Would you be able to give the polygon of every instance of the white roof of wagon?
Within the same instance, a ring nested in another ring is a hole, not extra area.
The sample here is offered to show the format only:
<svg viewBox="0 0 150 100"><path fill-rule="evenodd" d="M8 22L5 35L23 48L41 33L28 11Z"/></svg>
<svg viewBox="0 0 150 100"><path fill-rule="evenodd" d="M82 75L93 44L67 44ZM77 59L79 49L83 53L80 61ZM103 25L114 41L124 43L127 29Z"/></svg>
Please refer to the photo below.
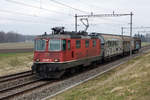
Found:
<svg viewBox="0 0 150 100"><path fill-rule="evenodd" d="M110 40L111 40L118 41L116 40L122 41L122 37L119 35L114 35L110 34L112 35L106 34L101 34L101 35L104 39L105 41Z"/></svg>

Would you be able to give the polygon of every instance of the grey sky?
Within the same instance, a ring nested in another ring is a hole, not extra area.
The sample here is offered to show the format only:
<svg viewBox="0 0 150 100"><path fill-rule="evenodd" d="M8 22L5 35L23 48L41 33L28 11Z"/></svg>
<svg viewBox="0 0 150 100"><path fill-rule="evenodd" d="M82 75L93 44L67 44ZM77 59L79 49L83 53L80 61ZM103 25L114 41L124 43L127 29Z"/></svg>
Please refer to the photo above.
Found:
<svg viewBox="0 0 150 100"><path fill-rule="evenodd" d="M74 15L77 14L86 14L79 11L68 8L52 2L54 0L41 0L41 5L40 4L40 0L1 0L0 3L0 30L2 30L6 32L11 31L15 31L20 33L23 34L32 35L30 34L36 35L43 34L46 30L46 32L50 32L50 28L54 26L65 26L67 30L69 30L73 31L74 29ZM130 13L131 11L134 13L133 20L133 25L136 26L150 26L149 21L150 16L149 12L150 6L149 7L150 1L148 0L55 0L75 8L86 11L87 12L92 12L95 14L111 13L115 10L115 13ZM119 17L115 18L89 18L90 26L88 30L90 32L94 31L97 32L102 32L109 33L120 34L121 26L129 26L129 17ZM80 22L78 20L79 24L79 30L81 30L84 28ZM30 6L38 7L34 8ZM15 1L16 2L11 2L11 1ZM41 6L43 9L40 9ZM133 31L136 32L136 30ZM24 5L21 4L23 3Z"/></svg>

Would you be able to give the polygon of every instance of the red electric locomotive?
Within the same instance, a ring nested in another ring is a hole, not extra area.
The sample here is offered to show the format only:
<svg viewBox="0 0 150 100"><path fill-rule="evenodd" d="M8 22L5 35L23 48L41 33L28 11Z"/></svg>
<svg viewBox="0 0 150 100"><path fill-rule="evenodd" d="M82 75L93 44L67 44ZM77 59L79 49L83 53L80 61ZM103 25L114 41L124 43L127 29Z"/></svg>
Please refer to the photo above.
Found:
<svg viewBox="0 0 150 100"><path fill-rule="evenodd" d="M102 59L101 46L101 42L98 36L88 36L86 32L80 32L76 33L74 32L70 32L64 31L64 28L62 27L54 27L56 28L52 28L52 34L50 35L46 35L39 36L35 38L35 44L34 59L34 63L32 67L32 71L38 75L39 77L46 78L58 78L63 75L66 71L67 70L71 69L78 66L85 66L93 62L99 61Z"/></svg>

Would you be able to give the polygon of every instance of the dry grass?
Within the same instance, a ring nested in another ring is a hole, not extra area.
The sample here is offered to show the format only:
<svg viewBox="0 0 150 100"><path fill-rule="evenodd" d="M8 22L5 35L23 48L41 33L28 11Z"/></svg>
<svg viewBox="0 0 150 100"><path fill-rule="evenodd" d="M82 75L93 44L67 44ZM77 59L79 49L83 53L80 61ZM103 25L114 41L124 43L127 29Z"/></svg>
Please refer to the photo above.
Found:
<svg viewBox="0 0 150 100"><path fill-rule="evenodd" d="M149 100L150 98L150 57L150 53L149 53L139 57L134 58L136 59L131 60L125 64L121 65L117 68L106 73L87 82L82 84L63 93L54 97L54 98L47 100Z"/></svg>
<svg viewBox="0 0 150 100"><path fill-rule="evenodd" d="M16 43L0 43L0 49L22 49L29 48L33 48L34 46L33 47L34 43L32 42L20 42Z"/></svg>
<svg viewBox="0 0 150 100"><path fill-rule="evenodd" d="M141 46L145 46L150 45L150 42L143 42L142 41Z"/></svg>
<svg viewBox="0 0 150 100"><path fill-rule="evenodd" d="M0 76L6 75L18 72L27 71L25 70L30 70L31 68L32 63L33 53L7 53L5 54L0 54Z"/></svg>

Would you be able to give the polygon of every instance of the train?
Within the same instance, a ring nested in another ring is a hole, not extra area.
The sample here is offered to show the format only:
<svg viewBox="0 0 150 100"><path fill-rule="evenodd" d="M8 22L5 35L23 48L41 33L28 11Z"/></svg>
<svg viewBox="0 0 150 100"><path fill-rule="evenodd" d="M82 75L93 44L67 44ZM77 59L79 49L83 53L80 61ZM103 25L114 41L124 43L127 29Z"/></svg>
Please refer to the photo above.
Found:
<svg viewBox="0 0 150 100"><path fill-rule="evenodd" d="M73 71L73 70L77 68L89 66L91 64L96 63L100 63L104 61L106 61L118 56L122 56L129 55L130 53L130 41L131 43L131 47L132 53L136 53L140 50L141 46L141 38L126 36L109 34L99 33L94 32L89 34L86 32L74 32L64 31L64 27L55 27L53 28L52 29L52 33L48 35L48 34L41 35L36 37L35 39L34 46L34 55L33 59L32 72L36 74L38 77L43 78L59 78L64 75L64 73Z"/></svg>

